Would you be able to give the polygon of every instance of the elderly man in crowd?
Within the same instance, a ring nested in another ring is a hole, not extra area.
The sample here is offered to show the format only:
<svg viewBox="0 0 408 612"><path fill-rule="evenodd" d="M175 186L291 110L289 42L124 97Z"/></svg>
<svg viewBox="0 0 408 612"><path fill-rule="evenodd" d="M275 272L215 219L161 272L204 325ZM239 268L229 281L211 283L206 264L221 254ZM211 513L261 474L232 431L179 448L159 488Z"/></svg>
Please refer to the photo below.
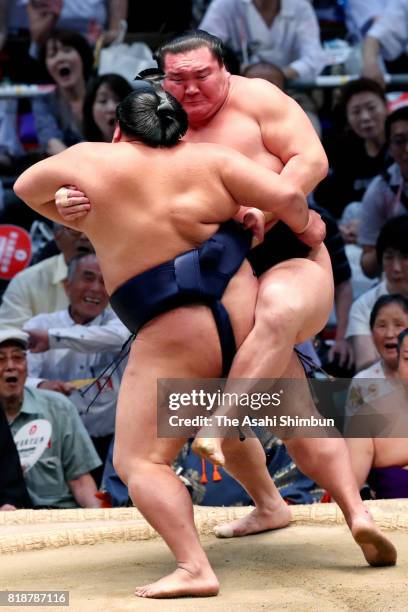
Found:
<svg viewBox="0 0 408 612"><path fill-rule="evenodd" d="M90 472L101 464L100 460L73 404L61 394L50 391L25 388L27 373L26 345L28 336L21 331L3 330L0 334L0 402L9 423L20 458L28 491L35 507L69 508L79 506L90 508L100 507L100 502L95 496L97 489Z"/></svg>
<svg viewBox="0 0 408 612"><path fill-rule="evenodd" d="M75 405L102 461L105 461L114 430L117 397L125 363L124 360L111 376L101 378L96 385L85 394L75 389L79 386L85 387L102 374L118 355L122 346L129 336L128 330L117 318L113 311L107 308L108 298L99 264L95 254L87 254L75 258L69 263L67 279L63 282L69 301L69 307L53 313L44 313L36 316L25 325L25 329L43 350L37 353L28 355L29 386L58 391L67 394ZM107 324L113 320L117 320L118 330L122 329L122 336L109 338L102 333L94 335L89 329ZM99 487L102 474L102 467L96 470L93 475ZM61 339L71 340L72 348L59 347ZM88 407L103 384L105 385L89 409Z"/></svg>

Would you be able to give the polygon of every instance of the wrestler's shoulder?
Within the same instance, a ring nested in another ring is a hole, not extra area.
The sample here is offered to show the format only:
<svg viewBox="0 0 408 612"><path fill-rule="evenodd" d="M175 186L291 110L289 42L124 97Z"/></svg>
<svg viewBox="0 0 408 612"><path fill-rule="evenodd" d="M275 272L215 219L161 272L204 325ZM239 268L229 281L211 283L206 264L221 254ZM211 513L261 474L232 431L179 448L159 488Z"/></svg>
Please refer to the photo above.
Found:
<svg viewBox="0 0 408 612"><path fill-rule="evenodd" d="M233 104L242 107L254 110L265 107L273 107L275 101L277 106L281 107L282 101L288 97L276 86L263 79L242 77L237 75L232 75L230 83L230 99Z"/></svg>
<svg viewBox="0 0 408 612"><path fill-rule="evenodd" d="M251 93L258 92L263 93L267 92L271 95L279 97L285 94L276 86L264 79L243 77L238 75L231 75L230 79L231 91L234 93L247 96L250 91Z"/></svg>

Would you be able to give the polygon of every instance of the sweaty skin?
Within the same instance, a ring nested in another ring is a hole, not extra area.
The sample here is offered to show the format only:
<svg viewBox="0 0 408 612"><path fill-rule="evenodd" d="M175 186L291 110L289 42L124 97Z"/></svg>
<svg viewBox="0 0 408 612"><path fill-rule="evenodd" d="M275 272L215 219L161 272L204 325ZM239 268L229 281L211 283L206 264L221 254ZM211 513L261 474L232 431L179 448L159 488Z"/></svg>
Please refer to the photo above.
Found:
<svg viewBox="0 0 408 612"><path fill-rule="evenodd" d="M92 208L85 218L69 225L86 233L94 246L109 295L128 279L201 244L216 232L220 223L234 216L242 204L250 204L267 211L273 209L297 231L303 230L310 217L303 194L282 179L237 153L223 147L182 143L170 149L153 149L126 138L117 127L113 144L97 143L82 143L31 167L15 182L14 191L33 209L54 220L60 218L54 207L54 193L61 184L75 184L92 200ZM185 440L157 438L156 383L158 378L197 378L220 377L222 369L220 347L215 322L207 306L193 305L178 308L157 317L142 327L132 347L118 400L114 465L120 477L127 485L133 501L153 527L160 533L176 557L177 570L154 584L137 588L136 594L142 597L207 596L217 594L220 585L199 542L194 525L191 501L186 489L170 466ZM256 281L248 263L244 263L225 291L223 302L230 316L238 347L251 330L256 298ZM319 222L315 233L313 220L303 237L319 244L321 237Z"/></svg>
<svg viewBox="0 0 408 612"><path fill-rule="evenodd" d="M227 144L270 171L274 170L307 195L327 173L327 159L321 144L307 117L296 103L271 84L261 80L232 76L218 62L208 47L204 45L191 51L166 55L164 59L165 80L164 88L175 96L187 111L190 127L185 138L188 142L201 142ZM238 351L228 379L291 378L305 378L304 372L293 351L294 344L309 338L322 329L326 322L333 303L333 284L330 260L326 248L322 245L312 250L308 259L291 259L274 266L260 277L254 328ZM287 448L300 469L329 492L342 509L352 533L370 564L394 564L396 557L395 550L390 543L388 547L379 545L379 532L363 506L351 467L347 447L342 439L299 439L286 440ZM290 515L266 469L263 451L257 439L249 438L242 443L231 438L222 442L217 439L206 440L204 436L195 442L195 450L217 463L225 463L225 468L245 487L257 507L248 517L217 528L217 536L245 535L269 529L284 527L289 523ZM89 203L80 201L76 212L89 211ZM367 543L367 531L372 535L372 544ZM275 219L272 214L267 219L271 226ZM361 538L356 535L363 529L365 535Z"/></svg>
<svg viewBox="0 0 408 612"><path fill-rule="evenodd" d="M267 168L278 172L307 195L327 174L328 162L322 146L310 122L297 103L271 84L261 79L247 79L229 74L204 43L200 48L184 52L166 54L162 59L165 75L164 88L177 98L187 112L190 126L185 138L189 142L206 142L226 144ZM333 302L332 269L326 248L322 245L312 251L307 259L291 259L274 266L260 277L254 328L236 355L228 379L305 378L305 374L293 352L294 344L310 338L323 328L327 321ZM301 470L331 493L343 511L353 536L370 564L394 564L396 557L395 549L378 531L362 504L353 474L346 445L342 439L294 439L285 441L288 450ZM225 463L227 468L247 489L252 487L253 472L245 468L248 459L260 444L253 438L245 441L246 447L232 439L220 440L207 438L204 429L194 443L194 450L218 463ZM261 481L264 487L268 477L267 470L260 466L263 475L253 497L257 507L249 517L217 528L217 536L244 535L283 525L279 520L275 523L267 500L260 495ZM274 215L267 215L266 230L275 222Z"/></svg>

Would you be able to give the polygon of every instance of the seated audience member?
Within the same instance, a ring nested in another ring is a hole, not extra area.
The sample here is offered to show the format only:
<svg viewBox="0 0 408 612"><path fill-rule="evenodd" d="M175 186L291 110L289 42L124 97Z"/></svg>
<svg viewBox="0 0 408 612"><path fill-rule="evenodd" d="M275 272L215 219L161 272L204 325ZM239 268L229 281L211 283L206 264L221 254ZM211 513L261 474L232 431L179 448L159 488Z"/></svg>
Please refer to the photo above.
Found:
<svg viewBox="0 0 408 612"><path fill-rule="evenodd" d="M0 401L10 426L19 454L28 491L35 507L67 508L79 506L93 508L100 507L100 502L95 496L97 489L90 472L100 465L100 460L87 433L74 405L61 394L44 390L29 389L24 387L27 375L27 365L25 348L22 344L22 332L18 331L15 339L12 331L2 333L0 345Z"/></svg>
<svg viewBox="0 0 408 612"><path fill-rule="evenodd" d="M398 378L400 384L387 395L381 397L362 408L358 414L364 416L365 422L357 424L359 431L368 430L375 425L376 415L372 409L374 405L379 416L386 425L381 436L368 436L363 438L353 437L348 437L347 442L349 448L353 469L360 487L367 481L373 491L376 498L408 498L408 448L406 442L408 399L408 388L406 384L408 380L408 328L401 332L398 338Z"/></svg>
<svg viewBox="0 0 408 612"><path fill-rule="evenodd" d="M78 2L78 0L20 0L21 4L26 4L32 41L41 46L47 38L50 32L56 28L69 29L79 33L87 38L89 43L93 45L103 33L104 44L109 44L116 39L120 31L120 22L127 19L128 0L87 0Z"/></svg>
<svg viewBox="0 0 408 612"><path fill-rule="evenodd" d="M381 86L385 87L383 69L381 60L387 61L387 71L391 72L404 73L408 72L408 59L407 55L408 43L408 3L404 0L391 0L388 4L382 15L369 29L363 43L363 75L377 81Z"/></svg>
<svg viewBox="0 0 408 612"><path fill-rule="evenodd" d="M243 2L239 0L213 0L200 24L200 28L218 37L239 56L243 67L258 63L271 64L281 69L287 79L304 78L312 81L320 74L325 62L321 45L318 21L310 3L305 0L272 0L265 2L258 0Z"/></svg>
<svg viewBox="0 0 408 612"><path fill-rule="evenodd" d="M17 274L10 282L2 298L2 302L0 306L0 329L9 328L16 328L21 329L26 322L35 315L46 312L52 312L68 306L68 300L64 289L63 282L67 274L67 264L75 256L81 253L94 251L92 245L84 234L63 226L54 223L54 235L57 246L61 252L30 267Z"/></svg>
<svg viewBox="0 0 408 612"><path fill-rule="evenodd" d="M313 81L323 69L325 61L320 39L319 25L313 9L307 0L270 0L266 2L259 0L250 0L246 2L239 0L214 0L210 5L200 25L201 29L219 37L224 43L238 58L241 64L241 74L248 77L265 79L282 88L286 80L299 78ZM309 96L302 92L289 92L306 112L319 136L321 132L320 122L315 111L315 104Z"/></svg>
<svg viewBox="0 0 408 612"><path fill-rule="evenodd" d="M400 294L408 298L408 215L402 216L393 218L386 222L381 230L377 240L376 251L377 257L382 266L385 278L377 285L362 295L353 303L350 312L346 336L351 342L353 346L357 372L369 366L379 358L372 339L370 327L370 314L375 303L380 296L390 294Z"/></svg>
<svg viewBox="0 0 408 612"><path fill-rule="evenodd" d="M343 131L327 145L327 151L329 158L330 174L318 187L314 193L315 200L322 206L329 210L336 219L340 218L345 207L352 202L361 201L367 188L375 176L384 171L389 163L387 159L387 148L385 142L385 123L387 112L385 94L377 83L368 79L358 79L348 83L342 88L339 104L337 109L345 126Z"/></svg>
<svg viewBox="0 0 408 612"><path fill-rule="evenodd" d="M360 43L364 38L370 28L379 18L385 11L386 7L391 5L392 0L348 0L344 3L346 24L348 32L348 39L354 43Z"/></svg>
<svg viewBox="0 0 408 612"><path fill-rule="evenodd" d="M0 404L0 511L13 510L20 508L31 508L32 504L27 491L20 462L19 457L3 407ZM3 338L7 338L7 333L0 332L0 345ZM23 335L22 343L26 342ZM1 355L0 357L0 370L1 368ZM14 332L17 336L20 332Z"/></svg>
<svg viewBox="0 0 408 612"><path fill-rule="evenodd" d="M88 84L83 111L83 133L86 140L93 142L111 142L114 131L116 116L115 112L118 103L126 97L133 89L126 79L116 74L105 74L96 78Z"/></svg>
<svg viewBox="0 0 408 612"><path fill-rule="evenodd" d="M87 82L91 74L93 63L93 56L92 51L86 40L79 34L70 31L62 30L52 32L40 50L40 63L45 65L49 75L56 86L56 91L48 95L33 98L32 105L38 141L40 145L49 156L62 151L66 148L83 140L82 130L83 110Z"/></svg>
<svg viewBox="0 0 408 612"><path fill-rule="evenodd" d="M349 390L346 407L346 414L351 415L358 411L363 404L389 392L393 381L398 378L398 336L408 325L408 299L398 294L382 295L375 303L370 315L370 325L373 343L380 359L354 376ZM378 384L372 379L379 379ZM390 381L390 385L386 384L386 380Z"/></svg>
<svg viewBox="0 0 408 612"><path fill-rule="evenodd" d="M27 7L28 0L0 0L0 33L1 71L2 75L0 78L5 78L17 83L36 83L41 82L44 77L44 73L41 69L37 61L29 55L30 47L30 34Z"/></svg>
<svg viewBox="0 0 408 612"><path fill-rule="evenodd" d="M408 378L408 327L399 335L398 346L398 371L400 379L406 390Z"/></svg>
<svg viewBox="0 0 408 612"><path fill-rule="evenodd" d="M362 204L362 214L358 240L363 249L361 264L366 275L373 278L378 272L378 264L375 251L375 244L380 231L386 220L397 215L408 214L408 159L407 155L408 143L408 106L404 106L391 113L386 119L386 137L390 153L395 162L386 170L372 181L364 196Z"/></svg>
<svg viewBox="0 0 408 612"><path fill-rule="evenodd" d="M114 431L116 406L120 382L125 365L124 360L111 376L107 373L83 396L76 388L82 379L82 388L87 387L92 380L102 375L106 369L118 356L123 345L131 334L108 307L108 298L97 258L93 253L76 257L70 261L64 285L69 301L69 308L52 313L39 314L25 324L24 329L41 351L28 354L28 373L27 386L58 391L70 396L71 400L75 405L102 461L104 463ZM115 320L117 321L118 337L103 333L103 326ZM98 487L101 483L103 465L92 473ZM60 338L71 341L72 348L60 348ZM102 390L88 410L89 405L103 384ZM92 332L95 327L100 327L99 335Z"/></svg>

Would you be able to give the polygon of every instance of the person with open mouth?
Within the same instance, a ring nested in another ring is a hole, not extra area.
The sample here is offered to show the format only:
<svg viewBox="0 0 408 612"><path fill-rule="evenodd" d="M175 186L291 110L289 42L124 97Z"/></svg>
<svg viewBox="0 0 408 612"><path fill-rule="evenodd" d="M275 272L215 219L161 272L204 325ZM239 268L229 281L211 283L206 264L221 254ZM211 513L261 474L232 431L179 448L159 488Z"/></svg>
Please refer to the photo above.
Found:
<svg viewBox="0 0 408 612"><path fill-rule="evenodd" d="M86 92L86 85L92 70L93 62L93 56L92 51L85 38L78 34L67 30L57 30L52 32L40 50L40 61L44 64L51 79L56 85L56 91L50 95L33 99L32 106L36 127L37 137L40 145L49 156L60 152L66 148L83 140L82 128L83 108Z"/></svg>

